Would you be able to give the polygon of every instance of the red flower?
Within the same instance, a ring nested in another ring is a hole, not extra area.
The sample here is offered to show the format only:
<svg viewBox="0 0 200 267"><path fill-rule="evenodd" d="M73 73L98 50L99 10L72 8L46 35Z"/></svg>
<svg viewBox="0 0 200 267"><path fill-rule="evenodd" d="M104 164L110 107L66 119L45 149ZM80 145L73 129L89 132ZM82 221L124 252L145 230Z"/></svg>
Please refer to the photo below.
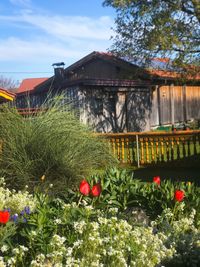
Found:
<svg viewBox="0 0 200 267"><path fill-rule="evenodd" d="M89 195L90 191L90 187L89 183L85 180L81 180L83 181L80 183L79 189L81 193L82 194L86 196Z"/></svg>
<svg viewBox="0 0 200 267"><path fill-rule="evenodd" d="M102 190L101 186L98 182L98 184L94 185L92 188L91 192L92 196L97 197L101 194Z"/></svg>
<svg viewBox="0 0 200 267"><path fill-rule="evenodd" d="M10 213L7 211L0 211L0 223L5 224L9 221Z"/></svg>
<svg viewBox="0 0 200 267"><path fill-rule="evenodd" d="M161 181L159 176L155 176L154 178L153 176L153 182L157 184L158 185L160 185Z"/></svg>
<svg viewBox="0 0 200 267"><path fill-rule="evenodd" d="M179 202L181 202L185 196L184 191L180 190L176 190L174 196L175 200Z"/></svg>

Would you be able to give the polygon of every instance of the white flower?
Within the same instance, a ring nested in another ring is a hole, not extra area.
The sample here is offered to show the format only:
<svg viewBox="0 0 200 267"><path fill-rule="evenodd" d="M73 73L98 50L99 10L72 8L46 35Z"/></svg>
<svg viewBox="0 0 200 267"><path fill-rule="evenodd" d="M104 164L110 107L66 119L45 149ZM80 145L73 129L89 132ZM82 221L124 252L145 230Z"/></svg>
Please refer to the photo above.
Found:
<svg viewBox="0 0 200 267"><path fill-rule="evenodd" d="M9 250L7 249L9 249L7 245L3 245L1 248L1 252L5 252Z"/></svg>
<svg viewBox="0 0 200 267"><path fill-rule="evenodd" d="M71 256L73 251L73 248L69 247L67 249L67 256Z"/></svg>
<svg viewBox="0 0 200 267"><path fill-rule="evenodd" d="M54 224L62 224L62 220L58 218L54 220Z"/></svg>
<svg viewBox="0 0 200 267"><path fill-rule="evenodd" d="M82 221L78 222L74 222L74 227L75 231L81 234L82 234L85 229L86 225L86 222L85 221Z"/></svg>

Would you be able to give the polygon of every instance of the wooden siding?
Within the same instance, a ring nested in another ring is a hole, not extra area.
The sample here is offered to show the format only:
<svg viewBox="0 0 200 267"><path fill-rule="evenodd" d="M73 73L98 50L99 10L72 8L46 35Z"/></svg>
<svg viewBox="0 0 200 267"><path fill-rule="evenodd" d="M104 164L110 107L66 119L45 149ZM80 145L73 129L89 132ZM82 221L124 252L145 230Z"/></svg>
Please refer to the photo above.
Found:
<svg viewBox="0 0 200 267"><path fill-rule="evenodd" d="M80 121L91 126L92 128L98 132L122 132L143 131L147 131L154 127L161 125L166 125L193 119L200 119L200 86L176 86L170 85L151 88L118 87L110 86L105 87L97 86L86 86L81 85L64 88L60 93L64 94L62 105L70 104L76 110L76 114L80 119ZM30 108L39 108L44 102L47 94L42 94L32 95L28 95ZM22 108L27 108L27 101L24 96L16 99L17 107ZM52 96L56 94L55 90ZM48 106L48 102L44 105Z"/></svg>
<svg viewBox="0 0 200 267"><path fill-rule="evenodd" d="M134 76L133 68L130 70L121 67L106 61L97 58L92 61L88 62L82 66L79 67L75 70L67 73L67 79L69 80L88 79L127 79L134 78L132 77L136 76L136 72Z"/></svg>
<svg viewBox="0 0 200 267"><path fill-rule="evenodd" d="M151 127L162 125L172 124L189 120L194 119L200 119L200 86L180 86L169 85L165 86L158 86L153 90L151 95L150 112L150 121Z"/></svg>
<svg viewBox="0 0 200 267"><path fill-rule="evenodd" d="M137 131L144 131L149 130L150 126L149 124L150 112L150 89L145 89L139 88L134 90L134 92L127 92L127 98L126 102L127 108L127 128L128 132Z"/></svg>
<svg viewBox="0 0 200 267"><path fill-rule="evenodd" d="M195 86L197 87L191 86L187 86L186 89L186 106L187 120L192 118L196 119L200 119L200 86Z"/></svg>

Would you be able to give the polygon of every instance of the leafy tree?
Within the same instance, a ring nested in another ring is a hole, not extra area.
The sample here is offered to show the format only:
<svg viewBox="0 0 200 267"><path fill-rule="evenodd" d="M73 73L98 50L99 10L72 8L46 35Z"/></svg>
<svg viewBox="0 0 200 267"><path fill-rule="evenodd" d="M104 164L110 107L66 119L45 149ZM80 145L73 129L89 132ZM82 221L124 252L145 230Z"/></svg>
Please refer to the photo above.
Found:
<svg viewBox="0 0 200 267"><path fill-rule="evenodd" d="M200 0L104 0L104 6L110 6L116 9L117 15L115 22L116 26L115 30L116 34L113 45L111 50L119 55L129 57L136 60L141 59L146 62L148 59L156 57L169 57L176 65L181 66L188 64L200 65Z"/></svg>

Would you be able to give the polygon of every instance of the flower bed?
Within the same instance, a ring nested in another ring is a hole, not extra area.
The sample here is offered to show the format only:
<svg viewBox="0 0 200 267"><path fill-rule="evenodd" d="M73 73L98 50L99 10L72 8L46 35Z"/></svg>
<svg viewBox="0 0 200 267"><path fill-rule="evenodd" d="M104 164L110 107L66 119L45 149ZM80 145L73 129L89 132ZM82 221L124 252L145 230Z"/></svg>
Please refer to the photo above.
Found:
<svg viewBox="0 0 200 267"><path fill-rule="evenodd" d="M113 266L117 267L126 266L200 266L200 238L199 201L199 188L189 183L171 183L155 176L151 183L145 183L132 179L125 171L110 170L108 174L101 177L97 176L85 179L80 183L79 190L70 193L58 198L51 197L51 187L47 193L39 193L29 194L26 190L18 192L9 190L2 184L0 188L0 266L30 266L34 267L49 266L85 266ZM139 218L142 211L144 216ZM158 211L151 211L157 207Z"/></svg>

